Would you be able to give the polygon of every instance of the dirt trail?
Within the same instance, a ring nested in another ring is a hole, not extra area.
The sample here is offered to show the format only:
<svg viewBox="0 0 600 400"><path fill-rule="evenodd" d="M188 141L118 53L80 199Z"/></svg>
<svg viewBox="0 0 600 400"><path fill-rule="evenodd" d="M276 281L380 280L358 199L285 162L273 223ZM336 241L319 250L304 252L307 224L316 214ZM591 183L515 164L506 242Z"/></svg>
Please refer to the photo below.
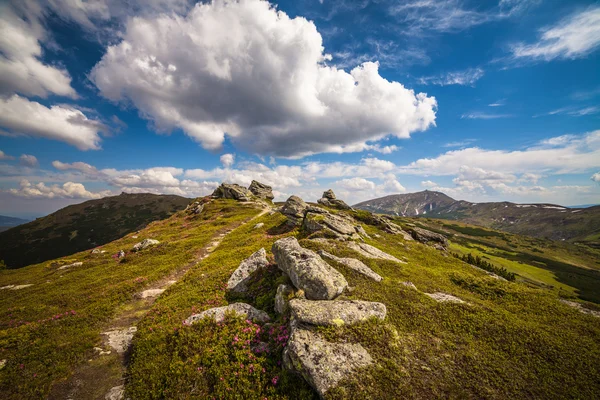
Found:
<svg viewBox="0 0 600 400"><path fill-rule="evenodd" d="M130 353L130 344L137 330L136 325L147 313L152 307L157 298L171 285L177 282L193 267L197 265L214 251L228 234L271 211L271 207L265 207L260 213L232 228L225 228L219 231L213 238L211 242L199 250L195 259L189 263L168 275L153 283L151 287L135 295L132 300L122 305L102 333L102 347L96 347L87 362L76 368L74 372L66 381L55 384L51 389L48 400L77 400L81 399L108 400L123 400L124 384Z"/></svg>

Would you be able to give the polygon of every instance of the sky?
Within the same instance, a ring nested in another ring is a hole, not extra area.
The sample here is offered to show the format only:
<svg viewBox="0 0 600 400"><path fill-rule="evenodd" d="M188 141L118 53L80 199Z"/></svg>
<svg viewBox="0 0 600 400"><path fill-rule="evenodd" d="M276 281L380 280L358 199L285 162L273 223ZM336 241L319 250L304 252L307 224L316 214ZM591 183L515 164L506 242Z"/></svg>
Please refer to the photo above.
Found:
<svg viewBox="0 0 600 400"><path fill-rule="evenodd" d="M70 204L117 194L146 192L194 197L210 194L222 181L247 185L254 179L273 186L277 201L295 194L314 202L328 187L350 204L381 196L425 190L439 190L454 198L477 202L491 201L538 202L572 205L600 203L600 1L515 0L325 0L267 1L119 0L0 0L0 215L41 216Z"/></svg>

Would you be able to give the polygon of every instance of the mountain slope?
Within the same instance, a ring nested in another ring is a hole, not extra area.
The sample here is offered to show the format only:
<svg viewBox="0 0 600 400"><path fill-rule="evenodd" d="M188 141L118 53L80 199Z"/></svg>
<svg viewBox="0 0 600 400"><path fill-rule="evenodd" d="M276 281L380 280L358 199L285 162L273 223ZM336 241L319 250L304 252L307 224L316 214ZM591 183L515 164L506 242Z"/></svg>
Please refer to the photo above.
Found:
<svg viewBox="0 0 600 400"><path fill-rule="evenodd" d="M126 234L140 229L152 221L166 218L187 205L190 199L172 195L123 194L69 206L47 216L0 233L0 260L4 260L8 268L17 268L55 258L98 246L122 237Z"/></svg>
<svg viewBox="0 0 600 400"><path fill-rule="evenodd" d="M0 232L4 231L13 227L29 222L29 220L13 217L0 215Z"/></svg>
<svg viewBox="0 0 600 400"><path fill-rule="evenodd" d="M359 203L353 207L379 213L401 216L426 216L432 218L450 219L500 230L508 232L556 240L580 241L596 246L600 245L600 206L585 208L569 208L552 204L518 204L506 202L473 203L465 201L457 201L442 193L428 190L421 192L388 196Z"/></svg>

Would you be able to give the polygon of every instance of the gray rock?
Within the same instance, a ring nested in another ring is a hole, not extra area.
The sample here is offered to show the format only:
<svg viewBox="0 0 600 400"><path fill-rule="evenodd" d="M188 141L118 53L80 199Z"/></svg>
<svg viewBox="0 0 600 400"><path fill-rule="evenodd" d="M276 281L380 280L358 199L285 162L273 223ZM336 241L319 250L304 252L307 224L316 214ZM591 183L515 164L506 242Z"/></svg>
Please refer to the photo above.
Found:
<svg viewBox="0 0 600 400"><path fill-rule="evenodd" d="M384 320L387 312L385 305L381 303L355 300L343 301L339 300L333 301L316 301L297 299L292 299L289 303L291 314L295 319L301 322L313 325L322 326L335 326L352 325L374 317Z"/></svg>
<svg viewBox="0 0 600 400"><path fill-rule="evenodd" d="M373 360L366 350L359 344L327 342L322 336L309 330L299 328L294 330L289 340L284 353L284 363L288 368L300 373L304 378L317 392L322 399L330 388L336 387L340 381L349 376L357 369L371 365Z"/></svg>
<svg viewBox="0 0 600 400"><path fill-rule="evenodd" d="M227 289L238 293L247 291L247 284L250 277L255 271L268 265L268 261L266 257L266 252L264 248L262 248L249 257L241 262L241 263L231 276L227 284Z"/></svg>
<svg viewBox="0 0 600 400"><path fill-rule="evenodd" d="M433 232L422 228L416 227L411 227L409 231L413 238L418 241L425 244L435 245L441 245L444 251L448 244L446 237L438 233ZM438 248L439 250L439 246L435 246Z"/></svg>
<svg viewBox="0 0 600 400"><path fill-rule="evenodd" d="M107 341L109 346L114 349L117 353L121 354L127 351L131 344L134 335L137 331L137 327L133 326L132 327L104 332L101 334L107 336Z"/></svg>
<svg viewBox="0 0 600 400"><path fill-rule="evenodd" d="M192 209L192 213L196 215L200 214L203 210L204 208L204 204L198 204Z"/></svg>
<svg viewBox="0 0 600 400"><path fill-rule="evenodd" d="M570 307L571 307L577 310L582 313L590 315L596 317L600 317L600 311L591 310L591 309L585 307L580 303L563 299L559 299L559 301Z"/></svg>
<svg viewBox="0 0 600 400"><path fill-rule="evenodd" d="M320 231L328 231L337 237L344 238L350 238L356 235L355 222L351 218L330 213L325 210L321 210L311 207L307 211L301 227L308 233L312 233Z"/></svg>
<svg viewBox="0 0 600 400"><path fill-rule="evenodd" d="M404 264L407 262L402 261L391 255L380 250L375 247L365 243L349 242L348 241L347 246L351 249L366 257L376 259L381 259L388 260Z"/></svg>
<svg viewBox="0 0 600 400"><path fill-rule="evenodd" d="M126 256L125 252L122 250L120 250L117 255L118 258L122 258Z"/></svg>
<svg viewBox="0 0 600 400"><path fill-rule="evenodd" d="M277 289L275 300L275 305L274 307L276 312L280 314L285 314L289 307L289 298L294 291L292 287L288 285L284 284L280 284Z"/></svg>
<svg viewBox="0 0 600 400"><path fill-rule="evenodd" d="M213 308L191 316L185 320L185 324L190 325L204 318L211 318L216 322L221 322L224 320L226 313L231 312L242 316L247 319L262 323L268 322L270 318L266 312L259 310L246 303L235 303L227 306Z"/></svg>
<svg viewBox="0 0 600 400"><path fill-rule="evenodd" d="M356 225L355 228L356 232L363 237L369 239L371 238L364 229L361 225Z"/></svg>
<svg viewBox="0 0 600 400"><path fill-rule="evenodd" d="M288 223L291 225L299 225L302 221L304 217L304 213L308 205L300 198L296 196L290 196L287 200L281 209L280 212L288 218Z"/></svg>
<svg viewBox="0 0 600 400"><path fill-rule="evenodd" d="M101 254L101 250L97 248L95 250L94 248L91 252L91 254Z"/></svg>
<svg viewBox="0 0 600 400"><path fill-rule="evenodd" d="M138 297L142 299L158 297L159 296L165 291L165 289L157 288L155 289L148 289L141 292Z"/></svg>
<svg viewBox="0 0 600 400"><path fill-rule="evenodd" d="M251 193L260 198L270 200L274 199L274 196L272 192L272 187L261 183L255 180L253 180L248 188Z"/></svg>
<svg viewBox="0 0 600 400"><path fill-rule="evenodd" d="M294 237L288 237L277 241L273 244L272 249L278 267L288 275L295 287L304 291L307 298L313 300L330 300L340 295L348 285L346 280L343 275L323 261L316 253L310 250L302 248Z"/></svg>
<svg viewBox="0 0 600 400"><path fill-rule="evenodd" d="M121 400L124 398L125 388L124 390L124 385L120 385L112 388L109 391L105 396L105 400Z"/></svg>
<svg viewBox="0 0 600 400"><path fill-rule="evenodd" d="M239 185L235 184L229 184L223 183L213 192L212 197L217 198L232 199L240 201L247 201L251 200L252 196L252 192L249 190Z"/></svg>
<svg viewBox="0 0 600 400"><path fill-rule="evenodd" d="M156 245L160 243L158 240L152 239L144 239L143 241L138 243L133 246L132 251L136 252L139 251L143 250L151 246L152 246Z"/></svg>
<svg viewBox="0 0 600 400"><path fill-rule="evenodd" d="M0 290L6 290L4 289L13 290L18 290L23 289L34 285L32 284L23 284L21 285L9 285L2 287L0 287Z"/></svg>
<svg viewBox="0 0 600 400"><path fill-rule="evenodd" d="M70 264L59 267L58 270L62 270L74 267L78 267L83 265L83 262L76 262L71 264Z"/></svg>
<svg viewBox="0 0 600 400"><path fill-rule="evenodd" d="M322 198L325 198L329 200L335 200L336 198L336 197L332 189L329 189L323 193Z"/></svg>
<svg viewBox="0 0 600 400"><path fill-rule="evenodd" d="M376 273L370 268L361 261L356 259L350 258L341 258L333 255L321 249L318 253L322 258L331 260L339 263L374 280L378 282L382 281L382 277Z"/></svg>
<svg viewBox="0 0 600 400"><path fill-rule="evenodd" d="M401 284L409 288L416 290L418 290L417 288L412 282L408 281L403 281L405 282L401 282Z"/></svg>
<svg viewBox="0 0 600 400"><path fill-rule="evenodd" d="M436 292L434 293L424 293L431 298L439 302L446 302L461 303L465 303L465 301L455 296L448 294L440 292Z"/></svg>
<svg viewBox="0 0 600 400"><path fill-rule="evenodd" d="M253 229L258 229L263 227L264 225L265 224L261 222L261 223L256 224Z"/></svg>

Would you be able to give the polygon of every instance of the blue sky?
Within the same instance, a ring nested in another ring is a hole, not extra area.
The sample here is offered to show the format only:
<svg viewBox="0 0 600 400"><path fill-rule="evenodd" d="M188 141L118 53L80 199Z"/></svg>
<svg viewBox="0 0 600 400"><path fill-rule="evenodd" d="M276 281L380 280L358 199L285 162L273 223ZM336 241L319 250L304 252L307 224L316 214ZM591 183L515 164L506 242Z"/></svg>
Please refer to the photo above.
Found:
<svg viewBox="0 0 600 400"><path fill-rule="evenodd" d="M191 197L209 194L222 180L247 185L253 178L272 185L279 201L294 193L313 201L328 187L350 203L384 195L429 189L442 191L455 198L476 201L548 202L570 205L600 202L600 3L592 1L512 0L488 1L447 0L367 1L307 0L271 3L256 0L195 3L187 0L116 1L94 0L78 2L3 1L0 7L0 214L31 216L45 214L66 205L121 192L171 193Z"/></svg>

